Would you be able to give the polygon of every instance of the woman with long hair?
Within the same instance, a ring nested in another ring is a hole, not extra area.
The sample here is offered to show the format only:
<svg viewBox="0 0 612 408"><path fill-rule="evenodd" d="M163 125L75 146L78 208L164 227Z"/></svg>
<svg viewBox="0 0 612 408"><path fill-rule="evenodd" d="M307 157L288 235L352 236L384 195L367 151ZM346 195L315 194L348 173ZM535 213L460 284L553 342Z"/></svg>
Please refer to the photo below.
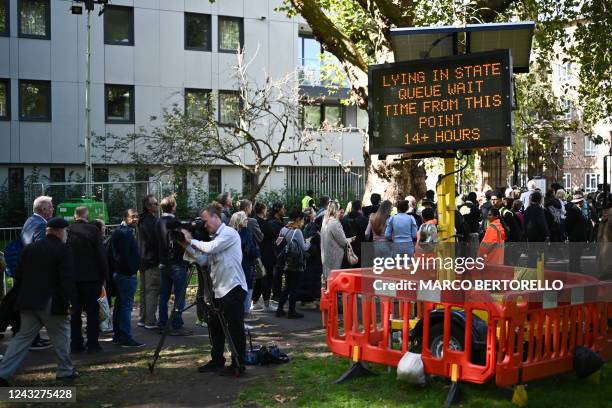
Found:
<svg viewBox="0 0 612 408"><path fill-rule="evenodd" d="M237 231L241 239L242 251L242 266L245 276L248 288L247 294L245 298L244 305L245 321L250 320L248 321L258 320L250 315L251 300L253 292L253 285L255 278L255 263L260 254L259 250L254 241L252 233L247 227L248 217L244 211L238 211L232 215L229 221L229 226Z"/></svg>
<svg viewBox="0 0 612 408"><path fill-rule="evenodd" d="M391 201L385 200L380 205L380 206L376 212L370 215L368 225L366 229L365 236L365 241L386 242L385 231L386 225L391 213L393 207Z"/></svg>
<svg viewBox="0 0 612 408"><path fill-rule="evenodd" d="M323 269L323 275L326 280L332 270L341 268L347 246L354 238L347 238L340 222L340 204L336 201L331 201L325 213L322 224L321 235L321 254Z"/></svg>

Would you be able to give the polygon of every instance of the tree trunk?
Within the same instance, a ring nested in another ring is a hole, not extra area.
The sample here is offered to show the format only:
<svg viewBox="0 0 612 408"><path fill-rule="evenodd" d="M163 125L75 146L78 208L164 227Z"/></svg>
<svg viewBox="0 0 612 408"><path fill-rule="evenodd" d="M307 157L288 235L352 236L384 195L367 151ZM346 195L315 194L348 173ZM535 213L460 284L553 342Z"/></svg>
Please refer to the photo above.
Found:
<svg viewBox="0 0 612 408"><path fill-rule="evenodd" d="M380 160L377 155L370 155L369 152L368 138L366 137L364 148L364 159L367 175L363 199L364 204L369 203L371 194L376 193L381 194L383 200L388 199L394 203L398 200L403 199L408 195L413 195L418 199L425 195L426 187L426 172L424 166L420 160L409 160L399 161L400 155L388 155L385 160Z"/></svg>

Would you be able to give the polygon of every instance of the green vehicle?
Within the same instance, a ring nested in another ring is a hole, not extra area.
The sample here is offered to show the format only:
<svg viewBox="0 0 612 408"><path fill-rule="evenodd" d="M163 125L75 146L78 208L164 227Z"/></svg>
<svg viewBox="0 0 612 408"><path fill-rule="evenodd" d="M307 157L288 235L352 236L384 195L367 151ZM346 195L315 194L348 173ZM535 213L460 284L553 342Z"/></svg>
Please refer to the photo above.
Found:
<svg viewBox="0 0 612 408"><path fill-rule="evenodd" d="M109 218L107 208L105 203L95 199L85 198L78 198L68 199L61 203L56 208L56 215L63 218L71 224L74 220L74 215L76 208L83 206L87 207L89 210L89 220L100 219L107 223L109 222Z"/></svg>

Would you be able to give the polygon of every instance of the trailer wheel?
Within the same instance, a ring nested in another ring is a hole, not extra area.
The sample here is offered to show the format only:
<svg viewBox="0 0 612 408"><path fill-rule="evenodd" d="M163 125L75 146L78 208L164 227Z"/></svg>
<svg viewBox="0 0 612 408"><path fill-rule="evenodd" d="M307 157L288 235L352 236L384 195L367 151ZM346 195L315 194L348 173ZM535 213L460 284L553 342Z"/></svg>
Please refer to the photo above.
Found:
<svg viewBox="0 0 612 408"><path fill-rule="evenodd" d="M438 323L430 327L430 340L429 347L434 358L443 358L444 341L443 323ZM451 324L451 334L449 340L449 350L464 350L464 333L462 329L456 325Z"/></svg>

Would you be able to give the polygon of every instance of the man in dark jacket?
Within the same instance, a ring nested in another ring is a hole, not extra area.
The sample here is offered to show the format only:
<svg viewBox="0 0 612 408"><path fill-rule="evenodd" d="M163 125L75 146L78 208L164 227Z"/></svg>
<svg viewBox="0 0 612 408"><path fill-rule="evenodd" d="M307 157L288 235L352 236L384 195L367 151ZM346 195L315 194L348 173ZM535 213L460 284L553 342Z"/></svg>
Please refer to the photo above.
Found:
<svg viewBox="0 0 612 408"><path fill-rule="evenodd" d="M75 222L68 229L68 244L72 252L74 261L77 293L71 315L71 352L76 353L84 351L81 314L84 309L87 315L87 352L94 353L102 351L98 341L99 333L99 305L98 300L103 284L108 281L108 268L106 256L102 243L102 237L100 231L95 225L88 223L89 212L87 207L77 207L74 216Z"/></svg>
<svg viewBox="0 0 612 408"><path fill-rule="evenodd" d="M176 222L175 214L177 205L174 197L170 196L162 199L160 204L162 212L162 217L156 222L156 233L158 242L160 270L161 279L160 284L159 315L159 319L158 324L160 328L165 328L168 320L168 303L172 290L174 293L174 297L181 300L174 306L182 312L175 313L172 323L172 329L168 334L172 336L187 336L193 334L193 332L183 327L182 311L185 303L184 294L187 284L187 271L186 262L183 260L184 250L172 237L171 231L168 228L168 224Z"/></svg>
<svg viewBox="0 0 612 408"><path fill-rule="evenodd" d="M156 228L158 209L158 203L155 195L149 194L143 200L143 212L140 214L138 224L138 238L141 262L140 267L140 305L138 326L144 327L147 329L158 329L156 314L158 306L160 291L160 280L158 246Z"/></svg>
<svg viewBox="0 0 612 408"><path fill-rule="evenodd" d="M54 208L51 197L45 196L38 196L33 203L33 214L27 219L22 228L20 235L21 240L24 247L45 237L47 221L53 216ZM51 343L48 339L42 339L38 334L34 339L30 348L32 350L40 350L53 347ZM14 334L20 329L20 324L13 324L13 330Z"/></svg>
<svg viewBox="0 0 612 408"><path fill-rule="evenodd" d="M56 379L73 379L78 377L78 372L74 369L69 355L70 325L67 318L69 307L75 296L75 283L72 253L66 244L66 228L68 224L63 218L52 218L47 222L45 238L35 242L25 248L15 274L19 294L16 304L21 316L21 329L11 341L0 365L0 386L8 386L8 380L15 372L25 357L29 346L41 328L45 326L54 346L58 365Z"/></svg>
<svg viewBox="0 0 612 408"><path fill-rule="evenodd" d="M133 348L142 347L146 344L137 341L132 337L131 328L131 316L137 284L136 274L140 264L140 258L134 230L138 221L138 212L134 209L129 209L124 212L122 224L113 232L111 239L113 262L111 269L117 293L117 296L113 312L113 326L114 330L113 343L118 344L125 348Z"/></svg>
<svg viewBox="0 0 612 408"><path fill-rule="evenodd" d="M361 266L361 244L364 238L368 223L368 218L362 214L362 204L360 200L354 200L351 204L351 210L342 220L342 224L346 237L355 237L351 244L353 250L360 260L356 265L352 266L356 268Z"/></svg>
<svg viewBox="0 0 612 408"><path fill-rule="evenodd" d="M570 243L569 260L569 272L581 272L581 258L585 242L587 241L587 229L589 221L585 218L581 209L585 197L580 192L573 194L571 202L566 204L566 216L565 221L567 236Z"/></svg>
<svg viewBox="0 0 612 408"><path fill-rule="evenodd" d="M381 195L377 193L372 193L370 197L371 204L372 205L363 207L363 215L367 218L372 214L377 212L380 206L381 199Z"/></svg>
<svg viewBox="0 0 612 408"><path fill-rule="evenodd" d="M528 267L535 267L539 256L544 252L544 243L550 242L550 234L543 207L542 206L542 195L540 191L533 191L530 196L530 204L525 211L525 233L527 240L529 243L527 247L528 257Z"/></svg>

